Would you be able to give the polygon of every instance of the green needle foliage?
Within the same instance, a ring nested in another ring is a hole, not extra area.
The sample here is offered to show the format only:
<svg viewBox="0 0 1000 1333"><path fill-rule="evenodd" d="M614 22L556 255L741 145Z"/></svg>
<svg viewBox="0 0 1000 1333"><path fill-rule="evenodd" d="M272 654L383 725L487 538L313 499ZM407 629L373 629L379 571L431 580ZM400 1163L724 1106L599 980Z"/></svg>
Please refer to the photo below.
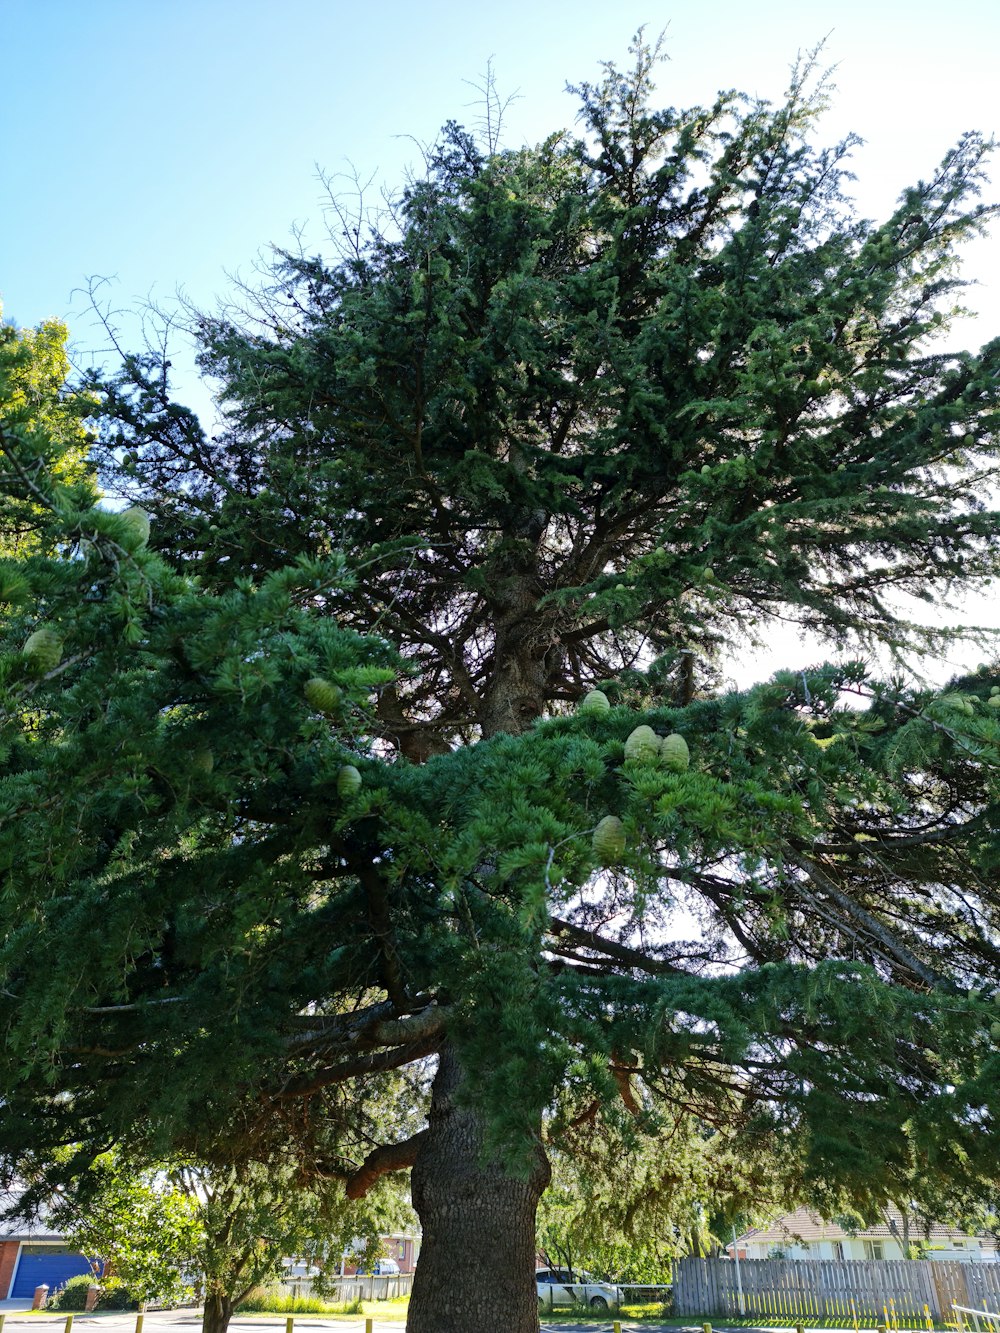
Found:
<svg viewBox="0 0 1000 1333"><path fill-rule="evenodd" d="M902 594L932 601L996 575L998 345L949 354L934 340L958 310L957 248L995 212L977 201L988 144L971 134L879 224L858 220L846 199L849 141L825 151L811 145L825 93L806 65L779 107L724 94L708 108L656 110L653 53L637 45L635 69L580 88L582 130L521 151L486 150L452 124L382 226L346 210L336 256L277 255L272 282L239 311L201 319L202 367L217 383L226 421L213 439L166 393L166 366L147 354L91 386L103 396L102 467L154 519L147 549L125 519L75 503L27 434L4 431L8 489L49 513L52 551L12 570L28 590L5 618L0 853L5 875L0 1013L6 1036L4 1143L109 1140L261 1158L288 1141L358 1198L384 1174L417 1161L417 1210L473 1206L460 1178L491 1154L541 1189L541 1116L626 1115L639 1134L680 1122L782 1160L788 1188L832 1210L995 1179L1000 1061L998 843L999 674L988 665L936 692L849 660L728 694L719 687L712 654L791 619L849 650L931 651L959 631L926 628L899 609ZM463 1147L437 1153L440 1127L399 1144L422 1094L405 1073L440 1051L461 1064L457 1101L478 1127ZM425 1248L410 1325L426 1333L439 1287L438 1242ZM638 724L686 740L691 765L625 751ZM43 671L19 649L40 623L59 630L61 664ZM527 1261L498 1241L492 1262L529 1298ZM458 1330L496 1304L492 1276L455 1316ZM593 830L611 814L625 831L620 865L607 838L595 853ZM433 1161L447 1204L432 1202L420 1161ZM612 707L572 711L597 686Z"/></svg>

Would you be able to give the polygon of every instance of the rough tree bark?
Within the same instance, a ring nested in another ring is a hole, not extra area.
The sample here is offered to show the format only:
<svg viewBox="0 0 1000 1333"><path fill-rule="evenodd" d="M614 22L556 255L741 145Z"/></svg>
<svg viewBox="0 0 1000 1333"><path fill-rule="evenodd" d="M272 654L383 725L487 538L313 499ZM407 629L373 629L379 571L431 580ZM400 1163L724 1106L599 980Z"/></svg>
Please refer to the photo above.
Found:
<svg viewBox="0 0 1000 1333"><path fill-rule="evenodd" d="M551 1173L540 1142L528 1179L513 1178L496 1162L483 1160L481 1120L474 1111L455 1105L454 1095L461 1081L461 1067L452 1049L444 1047L434 1083L428 1131L412 1170L412 1198L422 1226L422 1248L414 1279L406 1330L412 1333L539 1333L538 1303L534 1278L537 1205Z"/></svg>
<svg viewBox="0 0 1000 1333"><path fill-rule="evenodd" d="M202 1333L226 1333L234 1310L234 1302L228 1295L216 1288L211 1288L206 1294L203 1316Z"/></svg>

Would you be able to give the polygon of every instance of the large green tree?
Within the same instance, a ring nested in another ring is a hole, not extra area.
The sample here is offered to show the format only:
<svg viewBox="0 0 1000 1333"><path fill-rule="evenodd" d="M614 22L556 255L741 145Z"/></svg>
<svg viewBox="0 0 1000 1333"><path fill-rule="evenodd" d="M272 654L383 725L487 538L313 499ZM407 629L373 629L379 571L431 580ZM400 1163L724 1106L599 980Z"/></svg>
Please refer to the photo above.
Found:
<svg viewBox="0 0 1000 1333"><path fill-rule="evenodd" d="M878 677L859 660L777 678L743 694L720 688L711 655L791 620L846 648L930 649L947 638L900 611L901 595L933 600L998 572L997 515L984 499L996 470L999 349L945 354L933 344L957 302L956 249L993 215L977 201L987 146L972 134L879 225L856 218L845 196L849 146L812 147L822 97L803 68L778 107L726 94L706 108L658 110L652 100L653 54L638 46L635 67L581 87L581 137L556 133L535 150L499 151L450 126L382 229L344 211L341 252L331 260L285 253L247 310L201 320L202 366L218 385L226 423L213 439L167 394L164 364L139 355L104 382L106 464L130 499L153 514L152 554L133 538L135 522L73 508L46 482L57 553L16 571L30 593L11 617L3 676L9 756L0 799L6 942L0 960L7 1145L21 1138L208 1142L250 1155L286 1138L315 1173L343 1177L352 1197L408 1165L425 1238L407 1325L413 1333L536 1329L534 1208L549 1176L539 1126L557 1102L570 1121L620 1107L649 1133L678 1111L780 1149L799 1190L827 1207L891 1198L901 1183L974 1182L997 1171L997 715L988 666L940 692ZM422 1067L437 1057L427 1127L359 1150L354 1129L388 1074ZM68 655L49 669L16 638L42 618L60 630ZM31 442L12 432L2 440L15 497Z"/></svg>

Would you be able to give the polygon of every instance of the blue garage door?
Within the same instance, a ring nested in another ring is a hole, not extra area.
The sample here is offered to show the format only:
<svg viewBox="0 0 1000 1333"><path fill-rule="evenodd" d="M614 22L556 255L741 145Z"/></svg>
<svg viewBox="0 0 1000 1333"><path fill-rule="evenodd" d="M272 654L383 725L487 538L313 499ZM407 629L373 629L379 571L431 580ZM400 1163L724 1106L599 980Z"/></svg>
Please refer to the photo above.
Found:
<svg viewBox="0 0 1000 1333"><path fill-rule="evenodd" d="M89 1261L82 1255L57 1246L25 1244L22 1248L14 1283L8 1296L16 1298L31 1297L39 1285L48 1285L50 1292L62 1285L72 1276L92 1271Z"/></svg>

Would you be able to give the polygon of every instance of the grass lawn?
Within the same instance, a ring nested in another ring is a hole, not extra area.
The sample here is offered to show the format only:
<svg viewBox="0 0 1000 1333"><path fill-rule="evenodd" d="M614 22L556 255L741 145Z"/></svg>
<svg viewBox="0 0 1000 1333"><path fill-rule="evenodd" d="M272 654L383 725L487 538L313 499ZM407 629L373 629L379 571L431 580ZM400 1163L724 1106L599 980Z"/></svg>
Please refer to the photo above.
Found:
<svg viewBox="0 0 1000 1333"><path fill-rule="evenodd" d="M316 1298L275 1296L252 1300L238 1310L237 1315L241 1320L258 1318L273 1323L277 1317L300 1316L306 1318L317 1316L332 1322L347 1318L356 1321L358 1315L376 1317L382 1320L405 1322L409 1298L405 1297L395 1300L359 1300L348 1302L325 1302Z"/></svg>

